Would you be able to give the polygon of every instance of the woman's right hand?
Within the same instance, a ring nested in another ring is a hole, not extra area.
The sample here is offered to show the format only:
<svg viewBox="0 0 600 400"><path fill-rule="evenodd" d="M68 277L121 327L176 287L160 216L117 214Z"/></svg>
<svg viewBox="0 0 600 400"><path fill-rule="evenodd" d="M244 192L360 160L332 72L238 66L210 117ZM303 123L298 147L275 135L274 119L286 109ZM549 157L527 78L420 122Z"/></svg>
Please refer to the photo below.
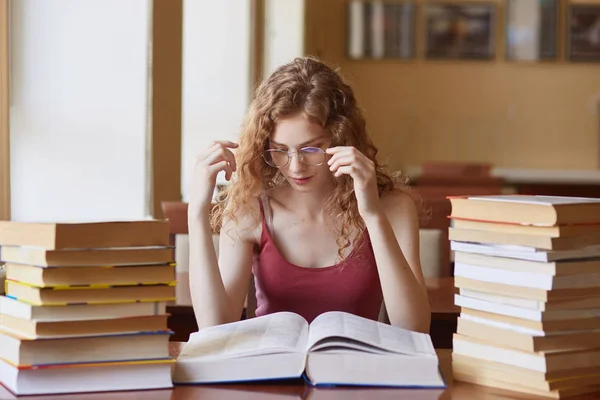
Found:
<svg viewBox="0 0 600 400"><path fill-rule="evenodd" d="M197 156L192 176L190 188L190 197L189 212L197 215L201 215L210 208L216 183L216 177L219 172L225 171L225 179L229 181L233 173L237 168L234 154L230 149L237 148L239 144L229 141L216 141L210 146Z"/></svg>

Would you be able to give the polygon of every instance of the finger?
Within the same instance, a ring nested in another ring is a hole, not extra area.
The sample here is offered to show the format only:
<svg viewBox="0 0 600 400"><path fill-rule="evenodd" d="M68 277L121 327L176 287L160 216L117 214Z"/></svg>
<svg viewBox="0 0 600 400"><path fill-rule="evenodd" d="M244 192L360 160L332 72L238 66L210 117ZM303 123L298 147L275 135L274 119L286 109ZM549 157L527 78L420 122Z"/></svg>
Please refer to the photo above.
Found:
<svg viewBox="0 0 600 400"><path fill-rule="evenodd" d="M239 144L229 141L213 141L211 145L203 151L197 155L196 159L197 161L201 161L207 158L208 157L220 148L237 148Z"/></svg>
<svg viewBox="0 0 600 400"><path fill-rule="evenodd" d="M220 146L211 154L206 158L202 161L206 165L211 165L224 160L231 164L233 168L235 165L235 157L232 152L228 149L224 147Z"/></svg>
<svg viewBox="0 0 600 400"><path fill-rule="evenodd" d="M233 170L230 164L229 164L224 168L225 174L225 178L228 182L230 180L233 174Z"/></svg>
<svg viewBox="0 0 600 400"><path fill-rule="evenodd" d="M212 142L215 144L219 144L226 147L231 148L235 148L239 147L239 144L235 142L224 140L222 141L216 141Z"/></svg>
<svg viewBox="0 0 600 400"><path fill-rule="evenodd" d="M233 171L237 171L237 165L234 153L230 150L228 148L222 147L221 147L223 156L228 162L230 166L231 166Z"/></svg>
<svg viewBox="0 0 600 400"><path fill-rule="evenodd" d="M352 155L347 155L349 156L340 157L336 158L334 162L330 165L330 170L332 171L336 171L339 167L347 165L351 165L356 163L356 158Z"/></svg>
<svg viewBox="0 0 600 400"><path fill-rule="evenodd" d="M219 172L224 171L225 171L226 177L226 181L230 179L233 173L233 171L231 167L226 160L224 160L217 163L213 164L208 167L208 170L211 176L216 176Z"/></svg>
<svg viewBox="0 0 600 400"><path fill-rule="evenodd" d="M329 165L333 164L336 160L336 159L344 157L351 156L355 155L355 152L351 149L353 148L345 148L347 149L340 150L335 153L329 158L328 163Z"/></svg>
<svg viewBox="0 0 600 400"><path fill-rule="evenodd" d="M327 154L334 154L348 150L352 148L353 147L347 146L335 146L337 147L332 147L325 150Z"/></svg>
<svg viewBox="0 0 600 400"><path fill-rule="evenodd" d="M341 153L338 153L332 156L327 162L331 165L337 161L343 159L350 159L355 160L357 159L355 155L351 152L345 152Z"/></svg>
<svg viewBox="0 0 600 400"><path fill-rule="evenodd" d="M226 157L232 167L233 171L237 171L237 165L236 161L235 156L232 151L229 150L229 148L237 148L238 144L234 142L228 141L220 141L222 142L217 142L216 144L225 150Z"/></svg>
<svg viewBox="0 0 600 400"><path fill-rule="evenodd" d="M340 166L334 174L335 177L339 177L343 175L350 175L352 176L355 172L356 170L354 166L353 165L349 165L345 166Z"/></svg>

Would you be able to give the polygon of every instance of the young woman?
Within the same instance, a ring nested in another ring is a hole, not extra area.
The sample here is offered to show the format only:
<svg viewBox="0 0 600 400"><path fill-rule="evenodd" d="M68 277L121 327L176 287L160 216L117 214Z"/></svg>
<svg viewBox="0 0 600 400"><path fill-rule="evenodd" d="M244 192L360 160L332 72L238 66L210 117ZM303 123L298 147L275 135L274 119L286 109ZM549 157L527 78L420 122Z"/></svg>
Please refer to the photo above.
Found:
<svg viewBox="0 0 600 400"><path fill-rule="evenodd" d="M252 272L255 280L258 316L279 311L293 311L310 321L323 312L334 310L344 311L376 320L383 302L391 324L414 331L429 332L430 310L419 259L418 220L416 204L382 169L376 160L377 151L367 133L364 120L352 90L333 69L313 58L300 58L279 68L260 86L245 118L239 144L227 141L215 142L197 158L190 189L189 214L190 262L190 286L196 318L200 328L239 320ZM214 211L211 204L217 174L223 170L229 183ZM213 247L211 225L220 232L218 261Z"/></svg>

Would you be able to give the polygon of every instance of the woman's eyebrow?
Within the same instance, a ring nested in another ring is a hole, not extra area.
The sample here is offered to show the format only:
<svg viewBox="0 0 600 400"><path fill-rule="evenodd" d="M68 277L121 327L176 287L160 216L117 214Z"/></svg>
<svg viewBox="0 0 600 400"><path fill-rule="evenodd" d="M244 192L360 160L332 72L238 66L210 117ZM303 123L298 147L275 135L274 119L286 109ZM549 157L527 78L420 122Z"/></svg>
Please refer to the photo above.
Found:
<svg viewBox="0 0 600 400"><path fill-rule="evenodd" d="M325 139L325 137L318 137L320 138L315 138L308 141L300 144L299 147L303 147L309 144L312 144ZM286 147L288 147L287 145L276 142L277 141L270 140L270 142L274 145Z"/></svg>

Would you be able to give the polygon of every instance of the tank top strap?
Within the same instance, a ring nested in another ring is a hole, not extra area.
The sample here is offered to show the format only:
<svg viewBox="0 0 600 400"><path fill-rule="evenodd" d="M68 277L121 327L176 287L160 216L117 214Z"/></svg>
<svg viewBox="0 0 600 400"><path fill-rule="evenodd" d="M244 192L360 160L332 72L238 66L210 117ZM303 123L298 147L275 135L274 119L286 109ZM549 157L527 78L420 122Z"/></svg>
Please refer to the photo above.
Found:
<svg viewBox="0 0 600 400"><path fill-rule="evenodd" d="M262 216L265 223L270 234L273 234L273 222L272 211L267 193L263 191L260 197L260 207Z"/></svg>

